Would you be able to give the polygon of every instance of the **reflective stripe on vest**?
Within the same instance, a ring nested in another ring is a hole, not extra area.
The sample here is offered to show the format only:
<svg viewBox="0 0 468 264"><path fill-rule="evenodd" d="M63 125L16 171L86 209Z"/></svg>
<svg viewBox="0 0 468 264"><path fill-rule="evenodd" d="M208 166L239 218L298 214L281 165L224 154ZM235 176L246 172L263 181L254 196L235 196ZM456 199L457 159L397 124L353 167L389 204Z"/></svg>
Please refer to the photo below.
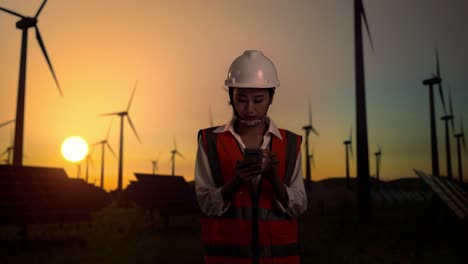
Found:
<svg viewBox="0 0 468 264"><path fill-rule="evenodd" d="M208 216L202 217L202 239L205 245L205 262L210 263L218 263L229 262L230 258L254 258L258 255L260 263L268 263L267 259L274 258L279 258L286 263L298 263L297 238L297 222L288 215L281 212L275 207L276 203L273 199L273 188L269 182L262 179L259 184L258 199L253 199L252 191L248 185L241 187L236 193L230 207L223 215L218 217ZM213 179L217 187L221 187L234 176L236 162L243 159L241 150L231 132L213 133L214 128L199 131L199 137L202 141L205 152L208 158ZM270 147L271 151L275 153L280 162L277 166L277 173L281 181L287 185L290 184L301 142L301 137L285 130L279 129L283 139L282 141L272 134Z"/></svg>

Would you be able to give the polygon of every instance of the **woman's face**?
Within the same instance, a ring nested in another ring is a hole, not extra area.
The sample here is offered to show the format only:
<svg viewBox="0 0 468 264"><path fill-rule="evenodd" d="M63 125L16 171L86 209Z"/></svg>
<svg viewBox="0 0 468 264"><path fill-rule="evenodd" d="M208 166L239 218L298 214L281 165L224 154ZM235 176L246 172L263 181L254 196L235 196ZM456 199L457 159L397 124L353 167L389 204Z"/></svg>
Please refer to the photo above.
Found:
<svg viewBox="0 0 468 264"><path fill-rule="evenodd" d="M262 118L266 115L270 102L270 95L268 89L256 88L247 89L245 88L235 88L233 92L233 96L234 104L236 110L241 119L249 121L258 120Z"/></svg>

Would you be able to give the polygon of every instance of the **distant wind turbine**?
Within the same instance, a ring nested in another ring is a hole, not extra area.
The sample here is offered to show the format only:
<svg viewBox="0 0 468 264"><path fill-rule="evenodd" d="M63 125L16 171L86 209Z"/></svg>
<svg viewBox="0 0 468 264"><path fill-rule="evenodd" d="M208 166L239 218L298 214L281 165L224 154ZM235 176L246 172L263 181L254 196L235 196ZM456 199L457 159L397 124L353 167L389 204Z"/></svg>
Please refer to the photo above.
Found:
<svg viewBox="0 0 468 264"><path fill-rule="evenodd" d="M359 222L364 223L370 222L371 214L371 201L369 181L369 168L368 145L368 135L367 126L366 107L364 67L363 41L362 34L362 19L364 21L372 49L374 49L365 11L362 0L354 0L354 14L355 66L356 88L356 128L357 140L356 144L357 148L357 183L358 218Z"/></svg>
<svg viewBox="0 0 468 264"><path fill-rule="evenodd" d="M137 82L135 82L135 85L130 99L127 107L125 111L119 112L110 113L102 114L103 116L110 115L115 115L120 116L120 134L119 157L118 178L118 186L117 191L119 192L123 191L122 190L123 173L122 175L123 168L123 144L124 122L124 117L127 117L127 119L136 137L141 144L141 141L139 136L133 124L129 115L129 111L135 91L137 86Z"/></svg>
<svg viewBox="0 0 468 264"><path fill-rule="evenodd" d="M112 124L112 120L111 119L107 133L106 138L93 144L93 146L100 144L101 146L101 168L100 185L101 189L104 189L104 171L105 155L105 151L106 147L110 150L114 157L116 157L116 155L108 141L109 136Z"/></svg>
<svg viewBox="0 0 468 264"><path fill-rule="evenodd" d="M4 157L2 156L7 155L7 157L3 160L0 161L4 162L9 165L11 164L11 158L13 149L14 148L10 146L8 147L7 147L5 151L1 153L0 152L0 157Z"/></svg>
<svg viewBox="0 0 468 264"><path fill-rule="evenodd" d="M174 138L174 149L172 150L171 151L172 170L172 176L175 176L175 156L176 154L180 156L181 158L185 159L183 155L177 150L176 141L175 136Z"/></svg>
<svg viewBox="0 0 468 264"><path fill-rule="evenodd" d="M350 184L349 186L350 181L349 164L349 153L351 154L351 158L353 158L352 138L352 129L351 127L349 139L344 141L343 143L345 146L345 153L346 171L346 181L349 188Z"/></svg>
<svg viewBox="0 0 468 264"><path fill-rule="evenodd" d="M440 75L440 71L438 50L436 46L436 59L437 75L433 75L433 77L428 79L423 80L423 85L427 85L429 88L429 95L430 117L431 144L432 168L432 176L440 176L439 164L438 153L437 134L435 118L434 94L433 89L434 85L438 85L441 99L444 111L444 115L446 112L442 86L441 84L442 80Z"/></svg>
<svg viewBox="0 0 468 264"><path fill-rule="evenodd" d="M0 157L4 157L2 156L7 155L7 158L4 160L2 160L8 164L8 165L12 164L11 160L13 149L13 144L9 145L4 152L0 153ZM12 119L14 120L11 120L4 122L0 124L0 128L8 125L9 124L13 123L16 120ZM11 138L13 141L13 136Z"/></svg>
<svg viewBox="0 0 468 264"><path fill-rule="evenodd" d="M451 97L450 88L448 89L449 95L449 109L450 113L445 115L441 117L441 120L445 121L445 130L446 138L445 136L446 142L446 155L447 171L447 175L448 179L452 179L453 177L452 171L451 156L451 143L450 145L451 133L449 127L449 120L451 125L452 131L454 131L454 119L452 101Z"/></svg>
<svg viewBox="0 0 468 264"><path fill-rule="evenodd" d="M213 116L211 108L211 106L210 104L208 111L209 111L209 115L210 127L211 127L215 126L213 124Z"/></svg>
<svg viewBox="0 0 468 264"><path fill-rule="evenodd" d="M0 7L0 10L15 16L22 18L16 23L16 27L22 31L20 66L17 101L15 135L14 140L13 163L14 166L22 166L24 130L24 117L25 99L26 77L27 48L28 40L28 29L34 27L36 34L36 38L50 69L61 96L63 96L58 80L54 71L37 25L38 20L37 19L47 1L48 0L44 0L34 17L27 17L13 11Z"/></svg>
<svg viewBox="0 0 468 264"><path fill-rule="evenodd" d="M160 154L159 152L158 157L156 160L151 160L152 164L152 170L154 176L158 170L158 165Z"/></svg>
<svg viewBox="0 0 468 264"><path fill-rule="evenodd" d="M461 117L460 119L460 133L455 134L454 137L456 138L457 144L457 150L458 162L459 182L462 183L463 183L463 179L462 160L462 156L460 146L460 141L461 141L465 155L467 153L465 139L463 127L463 123Z"/></svg>
<svg viewBox="0 0 468 264"><path fill-rule="evenodd" d="M377 181L380 181L380 170L381 158L382 150L380 146L378 146L378 151L373 154L376 156L376 177Z"/></svg>
<svg viewBox="0 0 468 264"><path fill-rule="evenodd" d="M94 149L93 148L90 154L89 152L86 156L86 162L85 179L86 183L88 183L89 175L89 166L90 164L93 169L94 169L94 165L93 163L92 156L91 156Z"/></svg>
<svg viewBox="0 0 468 264"><path fill-rule="evenodd" d="M312 116L311 109L310 96L308 100L308 105L309 123L301 128L305 131L305 140L306 150L305 148L306 154L306 184L310 185L312 179L311 178L311 168L309 150L309 136L311 131L318 136L319 135L315 128L313 127L312 122ZM309 187L311 187L310 186L306 186Z"/></svg>

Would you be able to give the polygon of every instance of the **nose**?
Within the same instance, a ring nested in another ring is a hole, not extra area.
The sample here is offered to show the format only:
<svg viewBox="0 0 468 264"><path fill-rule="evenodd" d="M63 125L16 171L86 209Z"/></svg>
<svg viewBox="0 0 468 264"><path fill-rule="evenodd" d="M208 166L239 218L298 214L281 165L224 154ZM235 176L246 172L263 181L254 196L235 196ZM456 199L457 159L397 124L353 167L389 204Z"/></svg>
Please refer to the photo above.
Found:
<svg viewBox="0 0 468 264"><path fill-rule="evenodd" d="M247 108L249 113L253 112L253 102L252 101L248 101L248 103Z"/></svg>

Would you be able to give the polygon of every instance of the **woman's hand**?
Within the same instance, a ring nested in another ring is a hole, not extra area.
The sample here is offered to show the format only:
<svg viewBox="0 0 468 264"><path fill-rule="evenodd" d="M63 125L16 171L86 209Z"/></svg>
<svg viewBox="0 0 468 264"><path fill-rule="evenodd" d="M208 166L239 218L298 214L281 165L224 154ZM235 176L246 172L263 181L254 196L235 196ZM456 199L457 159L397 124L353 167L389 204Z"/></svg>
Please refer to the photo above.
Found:
<svg viewBox="0 0 468 264"><path fill-rule="evenodd" d="M243 184L243 183L247 183L253 178L258 175L262 173L262 166L260 163L256 162L253 160L244 160L242 161L238 161L235 168L235 174L237 179Z"/></svg>
<svg viewBox="0 0 468 264"><path fill-rule="evenodd" d="M264 150L263 153L262 170L262 174L264 178L271 182L271 181L276 180L278 176L277 175L276 173L277 165L279 162L276 157L276 154L272 152L269 150Z"/></svg>

